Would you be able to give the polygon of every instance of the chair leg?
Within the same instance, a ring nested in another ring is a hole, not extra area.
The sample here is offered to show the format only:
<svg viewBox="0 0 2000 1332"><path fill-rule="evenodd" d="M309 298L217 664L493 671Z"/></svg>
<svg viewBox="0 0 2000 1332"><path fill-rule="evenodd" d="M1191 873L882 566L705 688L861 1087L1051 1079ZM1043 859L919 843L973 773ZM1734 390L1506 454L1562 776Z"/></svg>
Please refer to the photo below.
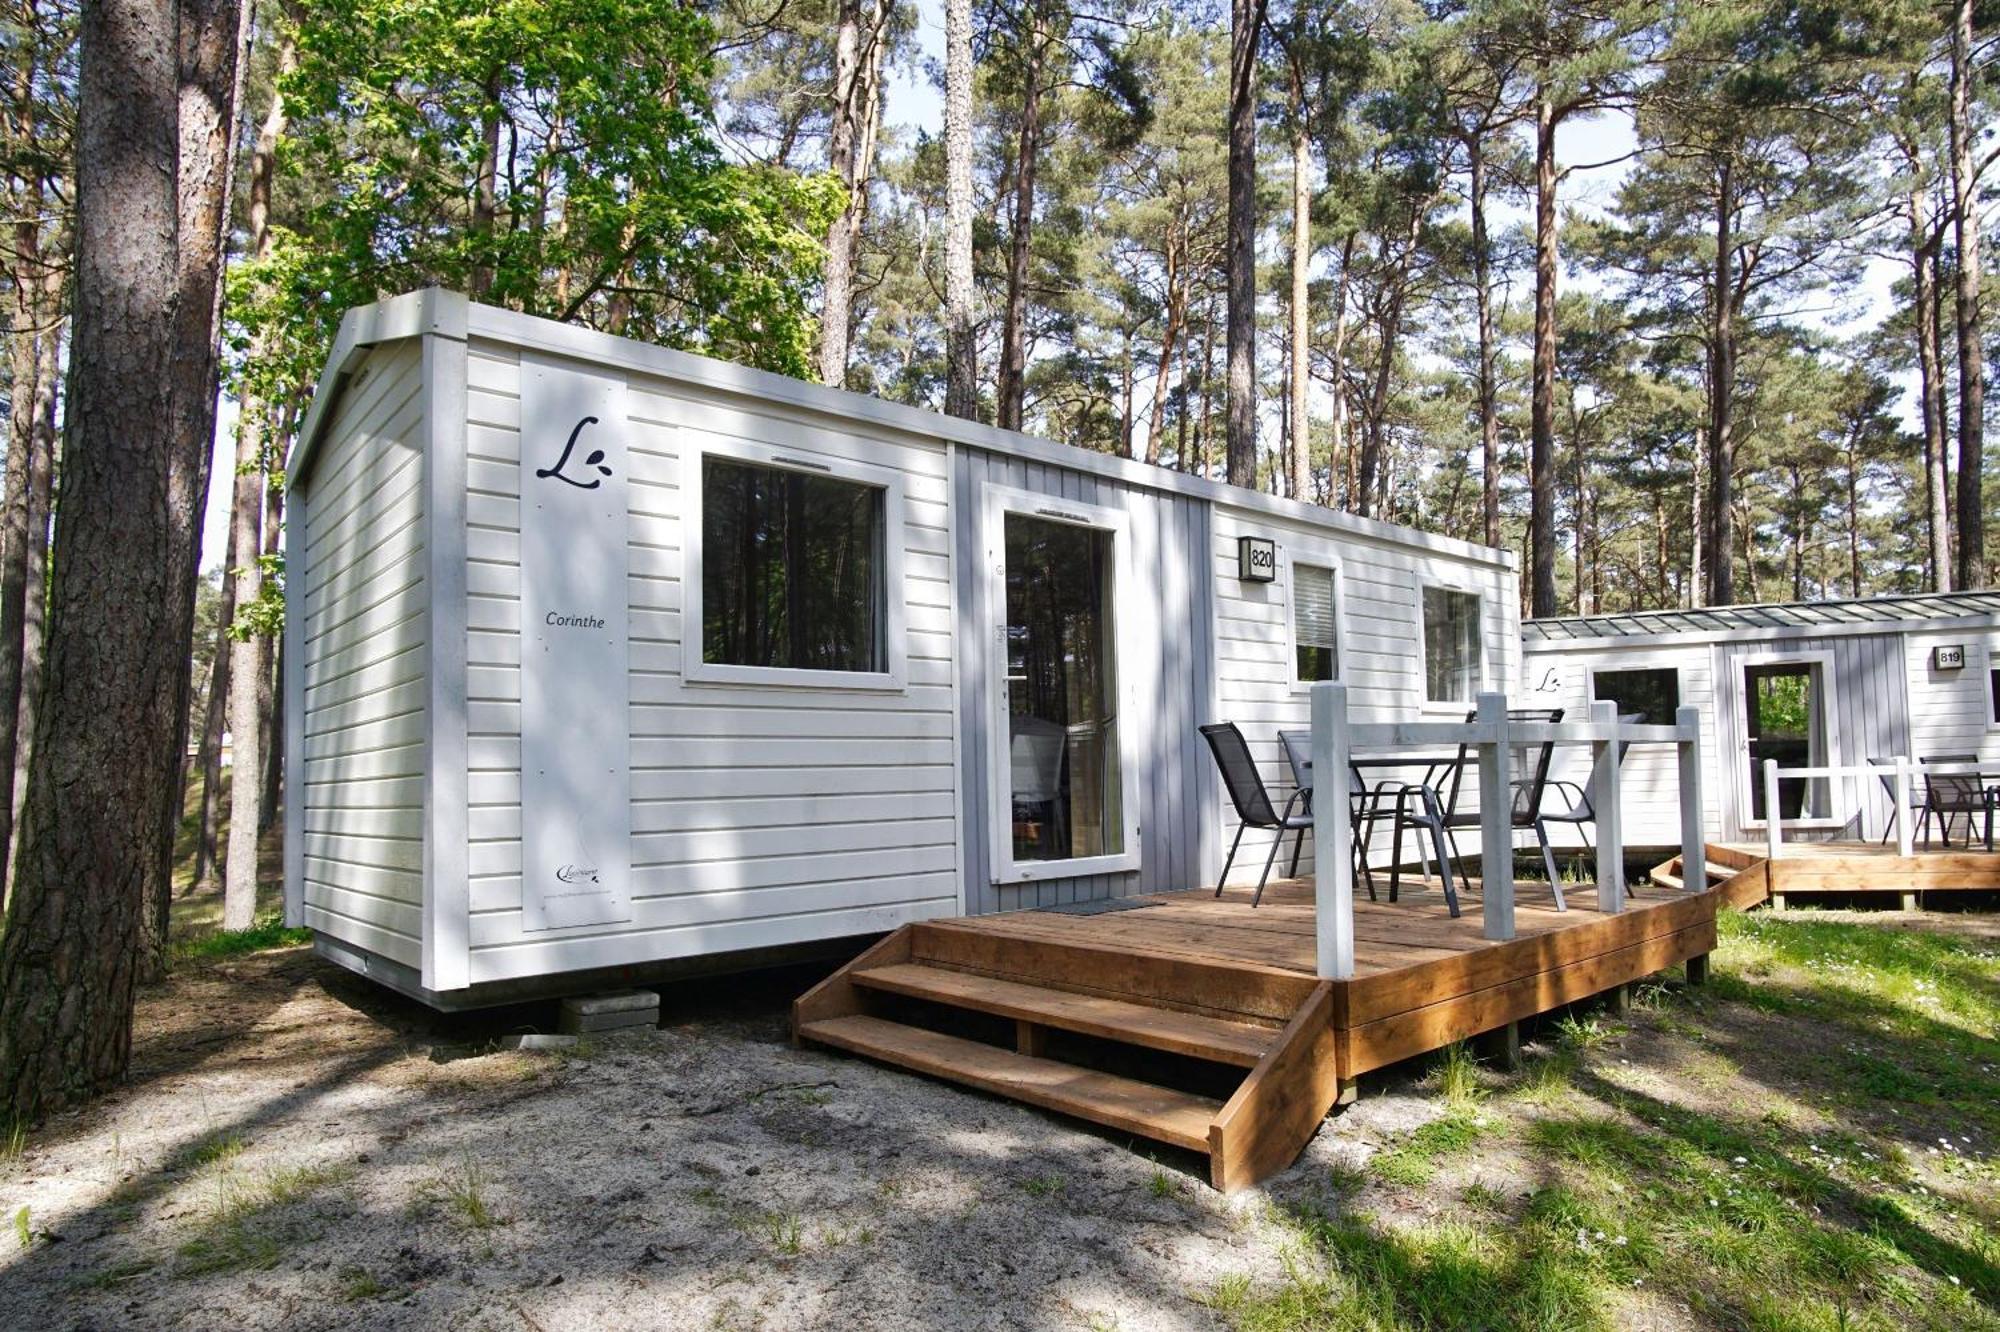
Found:
<svg viewBox="0 0 2000 1332"><path fill-rule="evenodd" d="M1227 881L1227 876L1248 825L1239 822L1239 828L1226 859L1215 893L1215 897L1220 898Z"/></svg>
<svg viewBox="0 0 2000 1332"><path fill-rule="evenodd" d="M1267 858L1267 862L1254 893L1252 905L1253 909L1261 902L1261 896L1278 853L1282 846L1283 830L1282 826L1275 832L1273 843Z"/></svg>
<svg viewBox="0 0 2000 1332"><path fill-rule="evenodd" d="M1298 869L1301 856L1305 829L1301 828L1297 831L1295 843L1289 866L1288 877L1296 878L1298 874Z"/></svg>
<svg viewBox="0 0 2000 1332"><path fill-rule="evenodd" d="M1566 904L1544 819L1537 818L1534 824L1554 900L1558 911L1566 911Z"/></svg>
<svg viewBox="0 0 2000 1332"><path fill-rule="evenodd" d="M1432 824L1431 829L1439 861L1443 891L1450 916L1455 919L1461 915L1458 898L1453 882L1453 860L1446 847L1447 831L1440 822Z"/></svg>

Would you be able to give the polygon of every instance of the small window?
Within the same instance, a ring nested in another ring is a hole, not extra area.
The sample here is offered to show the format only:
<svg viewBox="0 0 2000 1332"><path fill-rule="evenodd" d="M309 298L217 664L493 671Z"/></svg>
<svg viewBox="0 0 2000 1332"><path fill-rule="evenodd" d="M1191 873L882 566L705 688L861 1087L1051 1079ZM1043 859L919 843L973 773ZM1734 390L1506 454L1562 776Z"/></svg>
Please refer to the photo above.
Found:
<svg viewBox="0 0 2000 1332"><path fill-rule="evenodd" d="M1593 696L1595 700L1615 702L1619 715L1638 714L1644 724L1670 725L1674 723L1679 705L1678 671L1673 668L1598 670L1593 675Z"/></svg>
<svg viewBox="0 0 2000 1332"><path fill-rule="evenodd" d="M879 672L886 669L883 618L884 492L879 486L710 455L702 459L702 659L706 663L843 672Z"/></svg>
<svg viewBox="0 0 2000 1332"><path fill-rule="evenodd" d="M1291 583L1296 680L1300 682L1331 681L1339 678L1339 651L1337 639L1335 572L1329 568L1293 563Z"/></svg>
<svg viewBox="0 0 2000 1332"><path fill-rule="evenodd" d="M2000 666L1989 670L1990 692L1990 717L1993 724L2000 725Z"/></svg>
<svg viewBox="0 0 2000 1332"><path fill-rule="evenodd" d="M1435 703L1472 703L1483 681L1483 650L1480 621L1481 600L1478 594L1439 587L1424 587L1422 594L1422 605L1426 700Z"/></svg>

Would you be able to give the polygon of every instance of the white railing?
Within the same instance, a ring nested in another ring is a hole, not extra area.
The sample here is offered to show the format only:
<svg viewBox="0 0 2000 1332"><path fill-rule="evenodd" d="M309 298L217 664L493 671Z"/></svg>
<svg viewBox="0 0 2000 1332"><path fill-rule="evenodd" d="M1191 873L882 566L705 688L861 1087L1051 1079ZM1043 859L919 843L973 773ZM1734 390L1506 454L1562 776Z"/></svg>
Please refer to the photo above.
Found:
<svg viewBox="0 0 2000 1332"><path fill-rule="evenodd" d="M1392 752L1443 746L1476 747L1478 760L1483 933L1489 941L1515 938L1513 803L1510 745L1590 745L1594 755L1588 789L1598 828L1598 907L1608 913L1625 909L1618 756L1621 743L1672 743L1678 747L1684 884L1698 888L1706 882L1700 791L1699 715L1693 707L1681 707L1672 726L1621 723L1612 702L1593 703L1590 721L1534 724L1510 720L1504 694L1480 693L1476 718L1469 722L1356 723L1350 720L1346 685L1320 682L1312 687L1312 763L1322 792L1341 792L1339 801L1323 798L1314 838L1318 975L1341 980L1354 975L1354 884L1351 823L1347 807L1349 760L1357 750Z"/></svg>
<svg viewBox="0 0 2000 1332"><path fill-rule="evenodd" d="M1779 859L1783 845L1784 822L1779 794L1781 779L1823 779L1858 778L1861 796L1856 798L1853 821L1866 837L1865 796L1868 781L1888 779L1898 855L1905 858L1915 854L1911 799L1914 784L1919 775L1978 775L1994 771L1993 763L1967 762L1950 763L1920 762L1901 755L1883 764L1780 767L1776 760L1764 760L1762 768L1767 859ZM1826 826L1824 819L1793 820L1794 825Z"/></svg>

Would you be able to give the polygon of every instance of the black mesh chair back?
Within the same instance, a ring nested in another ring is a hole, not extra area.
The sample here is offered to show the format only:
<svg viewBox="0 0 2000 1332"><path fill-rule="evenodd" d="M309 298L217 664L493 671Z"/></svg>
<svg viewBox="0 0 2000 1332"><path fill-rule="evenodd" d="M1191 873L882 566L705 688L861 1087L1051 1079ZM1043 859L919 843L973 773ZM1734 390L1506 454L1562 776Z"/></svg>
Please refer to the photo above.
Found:
<svg viewBox="0 0 2000 1332"><path fill-rule="evenodd" d="M1982 812L1986 806L1981 779L1977 773L1955 774L1935 774L1929 771L1927 765L1924 775L1926 802L1934 811L1954 813ZM1925 765L1975 764L1980 760L1976 754L1925 756L1922 761Z"/></svg>
<svg viewBox="0 0 2000 1332"><path fill-rule="evenodd" d="M1280 821L1242 733L1233 722L1202 725L1199 729L1211 748L1233 806L1241 823L1260 828L1277 827Z"/></svg>
<svg viewBox="0 0 2000 1332"><path fill-rule="evenodd" d="M1510 822L1517 827L1531 827L1545 790L1554 747L1553 743L1510 746L1514 779L1514 788ZM1444 817L1449 821L1460 815L1460 795L1467 787L1467 769L1476 769L1472 744L1462 743L1458 748L1457 759L1446 779L1447 785L1442 802ZM1562 720L1564 709L1509 709L1507 715L1509 722L1554 724ZM1473 710L1464 718L1468 723L1476 721L1479 715ZM1478 780L1475 774L1470 780L1470 789L1477 790ZM1521 775L1529 767L1533 770L1530 776Z"/></svg>

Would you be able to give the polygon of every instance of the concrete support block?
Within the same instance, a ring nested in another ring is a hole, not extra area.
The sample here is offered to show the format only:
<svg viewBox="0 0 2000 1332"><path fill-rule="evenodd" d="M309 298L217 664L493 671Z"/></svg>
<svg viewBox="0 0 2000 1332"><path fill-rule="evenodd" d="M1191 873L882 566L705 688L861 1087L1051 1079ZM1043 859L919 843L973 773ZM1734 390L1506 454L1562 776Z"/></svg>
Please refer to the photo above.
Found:
<svg viewBox="0 0 2000 1332"><path fill-rule="evenodd" d="M657 1025L659 1018L659 995L654 991L635 990L585 996L573 996L561 1000L560 1031L572 1034L586 1034Z"/></svg>

